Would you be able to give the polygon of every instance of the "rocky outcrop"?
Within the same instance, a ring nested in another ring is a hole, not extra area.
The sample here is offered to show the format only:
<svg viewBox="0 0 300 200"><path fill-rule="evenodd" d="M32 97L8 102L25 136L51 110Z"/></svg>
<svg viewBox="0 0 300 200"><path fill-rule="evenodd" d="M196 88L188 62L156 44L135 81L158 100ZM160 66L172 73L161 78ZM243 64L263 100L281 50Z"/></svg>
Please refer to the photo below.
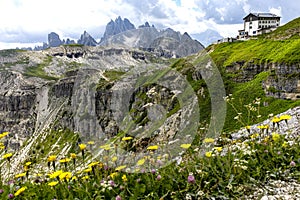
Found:
<svg viewBox="0 0 300 200"><path fill-rule="evenodd" d="M67 45L75 44L77 43L73 40L70 40L68 37L66 41L64 40L63 39L63 43Z"/></svg>
<svg viewBox="0 0 300 200"><path fill-rule="evenodd" d="M59 35L57 33L53 32L52 32L48 34L48 46L51 47L57 47L63 44L63 43L60 39Z"/></svg>
<svg viewBox="0 0 300 200"><path fill-rule="evenodd" d="M295 64L291 65L283 63L268 63L264 64L246 63L242 61L241 62L237 62L226 68L227 73L235 74L232 79L236 82L247 82L255 78L255 76L262 72L269 72L268 78L262 82L262 86L265 90L266 94L273 97L283 99L290 99L295 100L300 99L300 64Z"/></svg>
<svg viewBox="0 0 300 200"><path fill-rule="evenodd" d="M89 34L85 31L84 32L81 36L77 43L80 44L87 46L96 46L97 44L96 40Z"/></svg>
<svg viewBox="0 0 300 200"><path fill-rule="evenodd" d="M109 80L111 77L102 74L103 70L112 70L125 71L135 66L145 65L158 56L137 50L122 48L112 48L77 46L58 46L40 52L12 51L5 51L1 52L0 61L0 65L2 69L0 73L0 101L2 102L0 106L0 130L6 130L13 133L12 138L20 141L24 140L27 136L44 130L51 127L67 128L71 130L79 132L86 136L93 136L93 134L102 134L115 135L119 129L112 117L110 105L117 102L111 102L111 90L106 89L110 87L98 87L100 79ZM44 75L34 77L27 75L29 69L33 70L38 67L42 67ZM60 77L56 79L48 79L48 76ZM118 88L122 90L127 88Z"/></svg>

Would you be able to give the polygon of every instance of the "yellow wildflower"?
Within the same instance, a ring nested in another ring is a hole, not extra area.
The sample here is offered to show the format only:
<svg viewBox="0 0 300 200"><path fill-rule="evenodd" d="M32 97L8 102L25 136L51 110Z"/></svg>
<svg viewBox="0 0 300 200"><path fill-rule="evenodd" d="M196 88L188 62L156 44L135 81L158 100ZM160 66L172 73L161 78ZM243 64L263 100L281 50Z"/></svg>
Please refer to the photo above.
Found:
<svg viewBox="0 0 300 200"><path fill-rule="evenodd" d="M60 163L66 163L71 161L71 159L70 158L67 158L59 160Z"/></svg>
<svg viewBox="0 0 300 200"><path fill-rule="evenodd" d="M190 144L181 144L181 146L179 147L186 149L187 149L192 145Z"/></svg>
<svg viewBox="0 0 300 200"><path fill-rule="evenodd" d="M57 185L59 182L58 181L54 181L47 184L52 187L53 186Z"/></svg>
<svg viewBox="0 0 300 200"><path fill-rule="evenodd" d="M93 162L91 163L87 166L92 167L93 167L97 165L98 164L100 163L98 162Z"/></svg>
<svg viewBox="0 0 300 200"><path fill-rule="evenodd" d="M282 145L283 149L284 148L288 147L288 144L285 140Z"/></svg>
<svg viewBox="0 0 300 200"><path fill-rule="evenodd" d="M85 148L86 150L86 144L79 144L79 147L82 152Z"/></svg>
<svg viewBox="0 0 300 200"><path fill-rule="evenodd" d="M88 168L84 170L84 172L88 173L92 171L92 168Z"/></svg>
<svg viewBox="0 0 300 200"><path fill-rule="evenodd" d="M4 137L10 133L8 132L4 132L0 134L0 139Z"/></svg>
<svg viewBox="0 0 300 200"><path fill-rule="evenodd" d="M82 176L82 180L86 180L90 178L89 177L88 175L83 177Z"/></svg>
<svg viewBox="0 0 300 200"><path fill-rule="evenodd" d="M89 146L90 145L92 145L96 142L92 141L88 141Z"/></svg>
<svg viewBox="0 0 300 200"><path fill-rule="evenodd" d="M72 179L72 181L75 181L79 179L75 176L73 176Z"/></svg>
<svg viewBox="0 0 300 200"><path fill-rule="evenodd" d="M203 142L206 143L214 143L215 140L212 138L205 138Z"/></svg>
<svg viewBox="0 0 300 200"><path fill-rule="evenodd" d="M101 149L107 150L111 149L111 148L110 144L108 144L100 146Z"/></svg>
<svg viewBox="0 0 300 200"><path fill-rule="evenodd" d="M257 133L253 134L249 137L252 139L254 139L258 137L260 135Z"/></svg>
<svg viewBox="0 0 300 200"><path fill-rule="evenodd" d="M207 153L206 151L205 156L209 158L212 157L212 152L210 151L208 152Z"/></svg>
<svg viewBox="0 0 300 200"><path fill-rule="evenodd" d="M146 149L149 150L157 150L158 148L158 146L156 145L152 146L150 146Z"/></svg>
<svg viewBox="0 0 300 200"><path fill-rule="evenodd" d="M13 154L12 153L8 153L2 156L3 159L10 159L8 158L12 157Z"/></svg>
<svg viewBox="0 0 300 200"><path fill-rule="evenodd" d="M25 166L28 166L32 164L32 162L27 162L26 161Z"/></svg>
<svg viewBox="0 0 300 200"><path fill-rule="evenodd" d="M73 159L76 159L77 155L74 153L70 153L70 157Z"/></svg>
<svg viewBox="0 0 300 200"><path fill-rule="evenodd" d="M122 141L132 140L134 138L132 137L128 136L130 137L124 137L123 136Z"/></svg>
<svg viewBox="0 0 300 200"><path fill-rule="evenodd" d="M12 157L13 154L12 153L8 153L2 156L2 158L6 159L4 158L8 158Z"/></svg>
<svg viewBox="0 0 300 200"><path fill-rule="evenodd" d="M250 127L249 125L245 127L247 130L251 129L251 125Z"/></svg>
<svg viewBox="0 0 300 200"><path fill-rule="evenodd" d="M115 156L112 158L112 162L118 161L117 160L117 156Z"/></svg>
<svg viewBox="0 0 300 200"><path fill-rule="evenodd" d="M51 178L55 178L59 176L59 175L63 173L63 171L61 170L57 171L56 171L48 176Z"/></svg>
<svg viewBox="0 0 300 200"><path fill-rule="evenodd" d="M15 175L15 178L18 178L26 176L26 172L25 172L23 173L22 173Z"/></svg>
<svg viewBox="0 0 300 200"><path fill-rule="evenodd" d="M115 177L119 174L116 172L112 173L109 175L113 180L114 178Z"/></svg>
<svg viewBox="0 0 300 200"><path fill-rule="evenodd" d="M264 142L268 142L269 140L269 136L268 136L264 138L263 141Z"/></svg>
<svg viewBox="0 0 300 200"><path fill-rule="evenodd" d="M288 120L292 118L292 116L290 115L284 115L280 116L280 119L283 120Z"/></svg>
<svg viewBox="0 0 300 200"><path fill-rule="evenodd" d="M59 175L59 179L61 180L65 179L68 180L72 177L72 173L70 172L64 172Z"/></svg>
<svg viewBox="0 0 300 200"><path fill-rule="evenodd" d="M18 196L19 195L25 191L26 187L22 187L18 190L17 191L14 195L14 196Z"/></svg>
<svg viewBox="0 0 300 200"><path fill-rule="evenodd" d="M24 171L28 171L29 170L29 166L24 166Z"/></svg>
<svg viewBox="0 0 300 200"><path fill-rule="evenodd" d="M283 119L281 119L276 116L271 120L273 123L278 123Z"/></svg>
<svg viewBox="0 0 300 200"><path fill-rule="evenodd" d="M122 180L125 182L129 181L128 180L125 174L122 176Z"/></svg>
<svg viewBox="0 0 300 200"><path fill-rule="evenodd" d="M277 142L280 138L280 134L276 133L272 133L272 137L273 141Z"/></svg>
<svg viewBox="0 0 300 200"><path fill-rule="evenodd" d="M257 128L262 129L269 129L269 125L259 125L261 126L257 126Z"/></svg>
<svg viewBox="0 0 300 200"><path fill-rule="evenodd" d="M214 147L215 150L219 152L221 152L222 151L222 147Z"/></svg>
<svg viewBox="0 0 300 200"><path fill-rule="evenodd" d="M47 162L54 162L56 159L56 155L50 155L47 160L49 161Z"/></svg>
<svg viewBox="0 0 300 200"><path fill-rule="evenodd" d="M137 165L143 165L145 163L145 159L140 159L139 161L138 159Z"/></svg>
<svg viewBox="0 0 300 200"><path fill-rule="evenodd" d="M123 165L118 167L114 170L119 171L126 168L126 165Z"/></svg>

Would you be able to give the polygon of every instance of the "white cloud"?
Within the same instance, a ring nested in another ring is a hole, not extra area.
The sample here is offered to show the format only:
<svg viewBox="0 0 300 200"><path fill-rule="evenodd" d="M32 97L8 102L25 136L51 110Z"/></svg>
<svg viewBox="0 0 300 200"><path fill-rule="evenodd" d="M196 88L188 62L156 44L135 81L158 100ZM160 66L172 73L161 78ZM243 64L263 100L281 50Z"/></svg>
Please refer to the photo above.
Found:
<svg viewBox="0 0 300 200"><path fill-rule="evenodd" d="M281 9L280 5L278 8L272 8L274 7L269 8L269 12L270 12L279 16L282 16Z"/></svg>
<svg viewBox="0 0 300 200"><path fill-rule="evenodd" d="M18 43L33 42L46 42L48 33L52 31L56 32L63 38L69 37L78 39L85 29L94 37L98 39L102 36L106 25L111 19L116 19L119 15L123 18L128 18L131 22L137 26L143 24L147 21L159 28L164 28L169 27L182 33L187 32L190 34L203 32L208 28L216 30L223 36L236 36L237 30L241 28L243 22L242 18L249 12L271 12L282 16L282 21L288 21L298 16L300 4L295 1L277 0L262 1L260 0L233 0L229 1L225 0L172 0L87 0L83 1L65 0L0 0L0 42Z"/></svg>
<svg viewBox="0 0 300 200"><path fill-rule="evenodd" d="M5 49L13 49L17 47L20 48L26 48L30 47L33 48L37 46L42 46L42 43L12 43L0 42L0 50Z"/></svg>

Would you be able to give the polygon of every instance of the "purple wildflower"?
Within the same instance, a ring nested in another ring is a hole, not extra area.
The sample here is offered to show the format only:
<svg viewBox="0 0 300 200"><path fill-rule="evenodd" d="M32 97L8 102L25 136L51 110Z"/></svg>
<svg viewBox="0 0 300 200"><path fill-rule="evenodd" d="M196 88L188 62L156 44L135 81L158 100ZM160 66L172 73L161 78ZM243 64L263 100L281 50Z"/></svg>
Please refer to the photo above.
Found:
<svg viewBox="0 0 300 200"><path fill-rule="evenodd" d="M156 179L159 181L160 179L161 181L161 175L157 175Z"/></svg>
<svg viewBox="0 0 300 200"><path fill-rule="evenodd" d="M119 195L117 195L116 198L116 200L122 200L121 196Z"/></svg>
<svg viewBox="0 0 300 200"><path fill-rule="evenodd" d="M115 184L113 180L110 180L109 183L111 186L115 186Z"/></svg>
<svg viewBox="0 0 300 200"><path fill-rule="evenodd" d="M296 163L293 161L291 161L290 164L290 166L294 167L295 165L296 167Z"/></svg>
<svg viewBox="0 0 300 200"><path fill-rule="evenodd" d="M8 193L8 198L10 199L14 198L14 195L10 193L9 195Z"/></svg>
<svg viewBox="0 0 300 200"><path fill-rule="evenodd" d="M187 179L188 183L194 184L195 182L195 177L193 175L189 175Z"/></svg>

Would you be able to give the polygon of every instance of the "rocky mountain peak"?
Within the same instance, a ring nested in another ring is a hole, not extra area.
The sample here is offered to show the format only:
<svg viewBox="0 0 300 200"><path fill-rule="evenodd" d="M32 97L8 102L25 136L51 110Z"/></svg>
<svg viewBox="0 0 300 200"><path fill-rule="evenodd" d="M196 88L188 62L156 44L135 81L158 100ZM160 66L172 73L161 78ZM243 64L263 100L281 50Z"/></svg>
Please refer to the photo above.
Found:
<svg viewBox="0 0 300 200"><path fill-rule="evenodd" d="M85 31L84 32L81 36L77 43L80 44L88 46L96 46L97 44L96 40L88 33Z"/></svg>
<svg viewBox="0 0 300 200"><path fill-rule="evenodd" d="M105 32L101 40L102 41L103 41L108 38L112 36L128 30L135 29L135 26L126 18L125 17L123 21L120 16L114 21L112 20L107 24Z"/></svg>
<svg viewBox="0 0 300 200"><path fill-rule="evenodd" d="M147 22L145 22L145 24L139 26L138 28L149 28L150 26L151 25ZM151 26L154 28L154 25Z"/></svg>
<svg viewBox="0 0 300 200"><path fill-rule="evenodd" d="M52 33L48 34L48 46L51 47L55 47L59 46L63 44L61 40L62 39L60 39L58 34L54 32L50 32Z"/></svg>
<svg viewBox="0 0 300 200"><path fill-rule="evenodd" d="M188 40L192 40L192 39L188 33L186 32L182 35L182 39L180 40L184 41Z"/></svg>

